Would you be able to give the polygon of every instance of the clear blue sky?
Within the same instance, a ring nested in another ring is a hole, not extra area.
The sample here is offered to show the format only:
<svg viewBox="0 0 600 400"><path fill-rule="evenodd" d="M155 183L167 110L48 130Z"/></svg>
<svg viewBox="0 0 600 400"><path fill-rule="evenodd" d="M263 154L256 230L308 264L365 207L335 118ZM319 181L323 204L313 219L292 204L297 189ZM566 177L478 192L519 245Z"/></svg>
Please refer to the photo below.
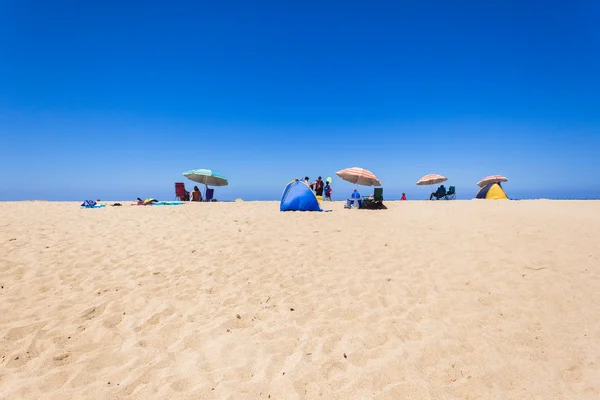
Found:
<svg viewBox="0 0 600 400"><path fill-rule="evenodd" d="M0 0L0 200L45 198L79 200L87 198L122 199L141 197L173 198L173 182L184 181L183 170L208 167L230 178L230 187L216 189L221 198L277 199L286 183L295 177L335 176L337 170L354 165L371 169L382 181L388 198L406 191L410 198L424 197L429 190L413 185L420 176L433 172L447 175L463 199L475 195L477 180L488 174L508 175L507 192L514 197L600 197L599 185L590 186L589 173L600 173L600 1L543 2L535 1L376 1L370 2L200 1L180 2ZM352 186L335 179L334 194L343 197Z"/></svg>

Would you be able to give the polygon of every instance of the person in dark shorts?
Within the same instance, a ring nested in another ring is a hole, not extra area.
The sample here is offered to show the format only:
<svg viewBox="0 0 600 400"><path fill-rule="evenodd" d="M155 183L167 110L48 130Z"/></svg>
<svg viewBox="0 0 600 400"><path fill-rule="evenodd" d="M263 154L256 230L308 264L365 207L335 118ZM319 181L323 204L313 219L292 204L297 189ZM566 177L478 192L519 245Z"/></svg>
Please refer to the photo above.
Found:
<svg viewBox="0 0 600 400"><path fill-rule="evenodd" d="M324 183L321 177L319 176L317 180L316 180L314 184L314 188L316 196L323 196L324 187Z"/></svg>
<svg viewBox="0 0 600 400"><path fill-rule="evenodd" d="M432 200L434 196L437 199L439 199L445 196L446 196L446 189L444 185L440 185L436 191L437 192L431 193L430 198L430 200Z"/></svg>
<svg viewBox="0 0 600 400"><path fill-rule="evenodd" d="M329 201L333 200L331 198L332 191L329 180L327 181L324 188L325 196L325 200L329 200Z"/></svg>

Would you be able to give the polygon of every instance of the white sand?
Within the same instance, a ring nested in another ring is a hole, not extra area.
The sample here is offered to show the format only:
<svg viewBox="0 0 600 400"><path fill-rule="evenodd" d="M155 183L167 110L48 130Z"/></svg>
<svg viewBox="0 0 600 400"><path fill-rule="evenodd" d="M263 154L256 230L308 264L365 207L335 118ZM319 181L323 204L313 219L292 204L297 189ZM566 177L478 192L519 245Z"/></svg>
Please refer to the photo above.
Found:
<svg viewBox="0 0 600 400"><path fill-rule="evenodd" d="M74 203L0 203L0 399L269 399L475 399L600 399L600 202L522 201L389 202L387 211L344 210L339 203L329 204L332 213L279 213L277 203L188 204L177 207L129 207L82 210Z"/></svg>

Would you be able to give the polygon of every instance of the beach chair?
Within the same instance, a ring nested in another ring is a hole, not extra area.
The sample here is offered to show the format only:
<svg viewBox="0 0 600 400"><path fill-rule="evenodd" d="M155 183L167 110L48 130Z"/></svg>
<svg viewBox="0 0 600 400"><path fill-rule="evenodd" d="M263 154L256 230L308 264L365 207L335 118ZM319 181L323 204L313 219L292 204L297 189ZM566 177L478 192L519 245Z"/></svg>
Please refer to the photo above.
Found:
<svg viewBox="0 0 600 400"><path fill-rule="evenodd" d="M186 191L184 183L178 182L176 183L175 184L175 190L176 198L182 201L187 201L189 200L188 196L189 196L187 191Z"/></svg>
<svg viewBox="0 0 600 400"><path fill-rule="evenodd" d="M214 197L214 189L206 188L205 201L208 202L212 201Z"/></svg>
<svg viewBox="0 0 600 400"><path fill-rule="evenodd" d="M375 188L374 191L373 197L366 198L363 200L362 209L373 209L377 210L382 209L388 209L383 203L383 188Z"/></svg>
<svg viewBox="0 0 600 400"><path fill-rule="evenodd" d="M445 200L452 200L456 199L455 186L450 186L446 194L443 198Z"/></svg>
<svg viewBox="0 0 600 400"><path fill-rule="evenodd" d="M430 199L431 201L434 197L436 200L445 199L448 193L445 187L441 186L437 188L436 192L432 193L430 197Z"/></svg>
<svg viewBox="0 0 600 400"><path fill-rule="evenodd" d="M355 191L347 200L346 203L345 208L361 208L362 206L363 201L359 194Z"/></svg>
<svg viewBox="0 0 600 400"><path fill-rule="evenodd" d="M383 188L375 188L374 191L373 200L378 201L383 201Z"/></svg>

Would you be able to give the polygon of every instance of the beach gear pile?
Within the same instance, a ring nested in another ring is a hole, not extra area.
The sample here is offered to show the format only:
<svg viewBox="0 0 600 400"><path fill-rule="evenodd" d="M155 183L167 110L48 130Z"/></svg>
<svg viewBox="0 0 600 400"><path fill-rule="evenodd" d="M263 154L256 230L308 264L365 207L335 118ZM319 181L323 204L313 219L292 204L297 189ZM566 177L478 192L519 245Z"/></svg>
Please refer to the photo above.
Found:
<svg viewBox="0 0 600 400"><path fill-rule="evenodd" d="M96 201L92 200L85 200L81 205L81 207L86 208L102 208L106 205L104 204L98 204Z"/></svg>

